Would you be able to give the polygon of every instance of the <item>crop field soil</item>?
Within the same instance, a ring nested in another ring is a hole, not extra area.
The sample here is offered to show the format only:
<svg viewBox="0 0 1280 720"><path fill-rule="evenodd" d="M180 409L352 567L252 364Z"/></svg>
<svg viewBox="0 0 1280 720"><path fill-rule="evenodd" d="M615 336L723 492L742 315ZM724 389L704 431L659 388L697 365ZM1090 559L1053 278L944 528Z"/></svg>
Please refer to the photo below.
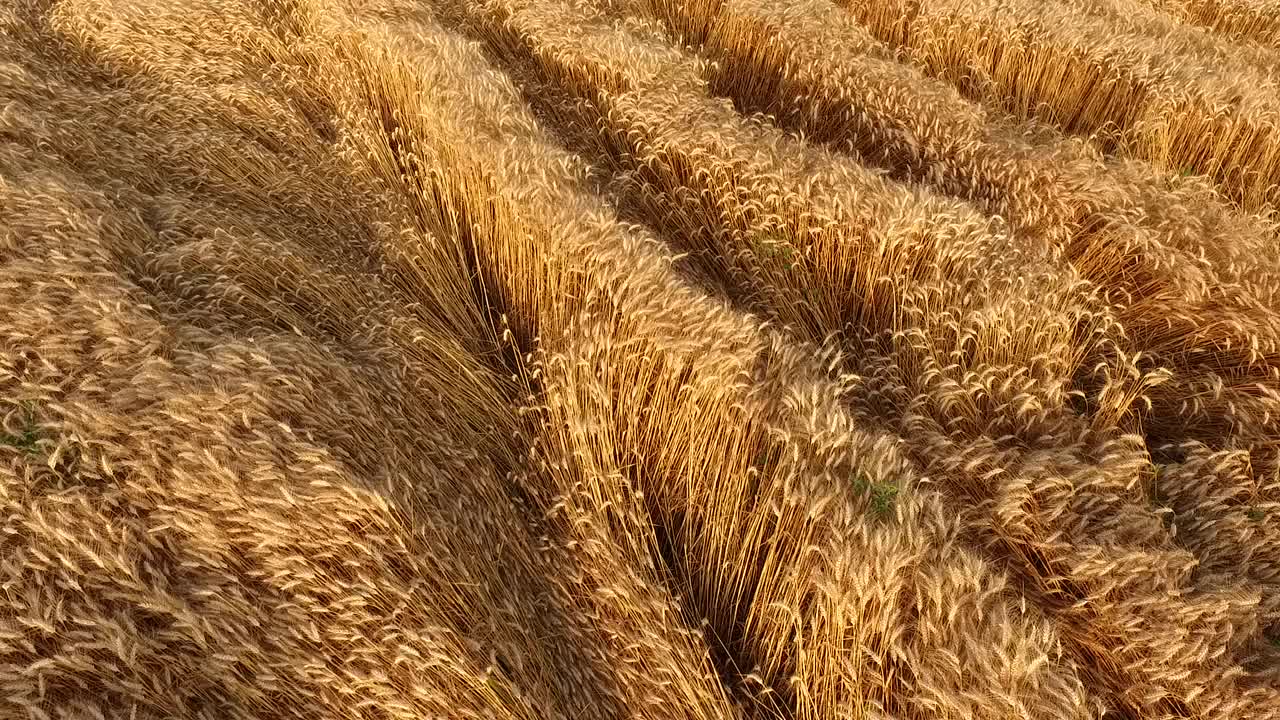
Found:
<svg viewBox="0 0 1280 720"><path fill-rule="evenodd" d="M413 720L1280 719L1280 7L1275 0L4 0L0 23L0 720Z"/></svg>

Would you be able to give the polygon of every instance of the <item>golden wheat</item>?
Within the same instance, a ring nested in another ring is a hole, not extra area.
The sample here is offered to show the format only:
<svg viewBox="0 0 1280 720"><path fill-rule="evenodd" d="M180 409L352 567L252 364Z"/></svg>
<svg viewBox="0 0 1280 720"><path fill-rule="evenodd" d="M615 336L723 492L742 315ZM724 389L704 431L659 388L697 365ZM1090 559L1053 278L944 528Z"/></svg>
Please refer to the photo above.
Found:
<svg viewBox="0 0 1280 720"><path fill-rule="evenodd" d="M988 3L918 0L849 6L757 0L342 0L18 0L0 15L0 717L719 718L1259 718L1280 715L1276 663L1280 370L1276 218L1241 210L1268 208L1269 107L1274 52L1237 22L1154 10L1129 0ZM1152 123L1185 80L1192 104L1170 116L1183 133L1167 148ZM1191 107L1236 91L1242 103L1220 117ZM1170 147L1212 177L1167 174ZM971 75L993 47L1010 50L982 84ZM1084 37L1089 28L1117 30L1120 41ZM1215 88L1199 69L1238 83ZM1231 147L1246 130L1256 147Z"/></svg>
<svg viewBox="0 0 1280 720"><path fill-rule="evenodd" d="M1179 20L1208 28L1216 32L1235 39L1280 49L1280 6L1272 0L1143 0L1155 7L1167 11Z"/></svg>
<svg viewBox="0 0 1280 720"><path fill-rule="evenodd" d="M684 5L657 11L678 28L709 27L703 42L719 61L710 83L745 107L762 109L809 139L825 141L893 173L980 203L988 212L1004 216L1021 233L1054 238L1085 277L1112 293L1112 301L1122 308L1121 319L1141 339L1143 326L1165 319L1141 314L1138 308L1183 303L1195 305L1230 282L1244 286L1243 306L1270 300L1275 278L1274 259L1261 251L1274 241L1274 228L1253 218L1240 217L1191 187L1177 192L1143 166L1109 166L1079 143L1057 139L1033 126L1008 125L898 65L882 60L846 18L817 4L727 3L719 6L719 24L692 15ZM1225 232L1208 243L1206 226ZM1222 255L1253 247L1251 256ZM771 57L757 54L760 46L775 49ZM1270 347L1275 340L1264 337L1261 343Z"/></svg>
<svg viewBox="0 0 1280 720"><path fill-rule="evenodd" d="M896 42L930 73L956 84L963 92L1022 116L1042 118L1074 134L1093 137L1106 149L1120 148L1172 172L1194 171L1212 177L1230 198L1253 210L1274 207L1280 158L1274 133L1276 112L1274 72L1245 65L1229 65L1195 52L1193 46L1181 37L1158 37L1127 27L1113 17L1086 14L1066 3L1004 3L981 0L940 0L918 4L906 27L879 3L849 4L849 9L881 39Z"/></svg>
<svg viewBox="0 0 1280 720"><path fill-rule="evenodd" d="M1244 66L1266 73L1274 73L1280 56L1270 49L1247 43L1240 43L1213 33L1209 29L1181 23L1167 13L1152 8L1147 0L1065 0L1069 6L1089 15L1106 19L1119 29L1176 43L1182 53L1199 57L1228 67Z"/></svg>
<svg viewBox="0 0 1280 720"><path fill-rule="evenodd" d="M590 479L593 484L620 472L628 457L649 457L655 465L651 478L624 475L628 486L641 485L645 496L659 499L650 511L668 532L676 533L673 524L679 518L680 535L669 536L662 542L673 545L678 578L694 579L685 568L711 566L721 567L730 577L712 575L692 586L689 591L697 594L690 607L695 616L706 615L723 654L736 652L733 647L756 637L773 638L770 642L775 643L797 632L789 614L779 613L782 607L803 607L796 595L806 584L796 582L812 573L808 565L770 558L778 553L795 554L804 548L805 538L818 542L813 533L826 525L808 509L815 502L826 504L831 500L805 499L805 494L793 498L786 493L789 473L772 481L773 492L783 493L776 502L794 506L799 514L788 521L798 524L793 532L784 534L789 540L758 560L738 555L743 549L754 554L755 543L743 544L741 538L728 531L738 524L755 528L755 533L778 532L778 528L760 524L766 517L754 517L762 499L756 496L764 489L751 490L761 482L754 477L748 461L759 453L752 449L763 441L757 434L761 431L760 421L750 423L743 430L758 428L736 443L731 440L743 431L738 429L737 413L728 409L740 405L728 391L737 383L728 382L718 370L728 366L751 367L761 350L753 350L740 359L729 360L730 356L702 351L698 365L707 368L705 381L698 380L704 373L693 371L680 356L688 357L687 350L671 358L672 350L686 343L682 338L692 329L706 341L723 335L723 331L714 331L693 313L673 314L672 295L682 294L674 289L646 288L644 265L633 261L628 264L627 285L643 292L644 304L661 303L658 307L634 306L639 299L625 302L632 306L619 313L606 313L606 317L636 318L640 323L635 331L625 331L619 326L606 333L589 333L577 342L595 344L608 340L607 348L618 344L622 349L607 352L607 360L591 364L601 378L610 378L610 367L623 374L615 381L608 381L594 397L619 402L627 398L645 404L637 407L626 405L605 415L573 416L573 422L552 423L550 427L595 428L588 458L606 452L599 460L601 479ZM807 698L807 693L787 701L798 704L799 712L816 717L832 704L828 696L832 693L866 702L882 705L888 702L880 692L868 689L851 691L849 686L876 688L866 674L881 675L885 670L858 670L849 683L841 679L846 676L830 672L831 663L844 663L843 655L837 653L815 669L828 672L805 671L801 678L800 690L788 688L786 667L761 667L753 674L750 667L737 669L748 693L763 707L775 708L777 701L770 696L781 694L790 698L811 683L818 686L813 692L823 692L823 697ZM582 210L573 215L558 215L545 208L536 205L524 211L553 225L536 231L539 236L572 238L583 233L572 229L579 226ZM537 162L537 158L546 158L549 152L544 146L539 154L530 156L530 178L543 181L536 191L544 196L558 185L544 183L558 175L554 163ZM939 678L929 683L927 677L918 690L907 684L904 692L928 690L931 694L944 697L955 692ZM601 446L603 430L618 422L625 422L624 440L616 447L611 443ZM744 613L748 623L761 624L769 632L749 633L744 640L737 639L736 618ZM754 595L754 601L746 604L725 596L726 588L736 588ZM858 483L843 484L838 480L832 487L817 487L825 496L836 491L858 490ZM551 352L549 366L579 368L583 361L558 360L559 354ZM786 653L757 651L749 655L764 660L786 658ZM562 190L557 193L560 203L581 207L572 194ZM659 317L678 321L679 332L662 331L667 321L657 324ZM723 422L709 422L717 406L726 407L727 416ZM704 382L708 396L690 396L691 384L700 385ZM612 498L607 505L628 503L629 492L616 497L606 494L599 496ZM486 148L491 151L511 141L496 136ZM542 328L544 343L557 336L543 323ZM602 252L585 248L575 255L588 257ZM529 180L508 179L509 187L519 187ZM723 450L712 450L727 445L737 450L722 457ZM548 412L555 411L566 399L550 403ZM662 424L654 425L644 420L651 417L663 418ZM1068 684L1061 691L1069 700L1072 686ZM758 575L761 565L774 570L764 575ZM668 406L651 406L669 396ZM733 552L734 563L726 563L726 552ZM610 291L616 302L624 302L616 291ZM836 542L831 551L847 552ZM842 625L836 625L827 632L842 632ZM696 484L686 486L684 478L696 479ZM570 385L576 387L589 381L582 379ZM436 85L447 92L448 84L440 82ZM892 481L883 480L878 487L897 487L884 484ZM592 277L608 277L597 270ZM685 452L691 453L687 460L677 453ZM592 493L606 493L608 485ZM645 394L637 395L636 388L645 388ZM590 288L584 288L583 295L590 296ZM863 465L872 461L863 458L858 464ZM645 369L649 363L659 363L651 369ZM642 372L639 376L632 377L629 372ZM578 451L575 455L580 457L588 451ZM693 492L710 494L701 498ZM581 444L585 439L576 439L573 444ZM724 346L722 341L708 347ZM854 517L861 517L863 513L855 511ZM820 556L810 554L811 562ZM1010 689L1005 692L1031 692ZM705 527L700 533L692 528ZM670 440L661 440L672 432ZM669 471L679 473L668 478ZM690 420L681 422L686 413ZM456 145L459 135L452 135Z"/></svg>
<svg viewBox="0 0 1280 720"><path fill-rule="evenodd" d="M696 94L684 89L692 80L662 76L664 64L671 68L672 54L652 51L636 53L634 41L625 41L601 27L595 32L583 32L583 22L590 22L590 17L575 16L572 11L551 9L544 3L533 9L498 5L493 12L494 24L490 25L496 46L513 58L524 52L531 59L542 64L552 86L569 88L571 95L591 101L605 105L606 109L598 111L606 133L614 134L613 147L622 146L622 152L614 152L615 156L640 158L646 170L659 171L656 182L677 183L663 198L666 202L667 214L680 207L681 189L691 191L691 197L716 197L714 182L725 182L711 172L690 177L678 171L677 167L713 168L720 162L732 167L737 174L732 180L740 193L752 187L751 164L743 160L733 163L718 159L719 148L729 148L733 137L732 123L703 120L700 116L680 112L680 108L697 107ZM1211 686L1214 676L1206 674L1189 687L1188 698L1201 696L1200 705L1207 712L1229 711L1240 702L1267 702L1270 696L1254 694L1242 701L1231 697L1235 691ZM725 217L733 208L697 206L690 210L696 214L692 221L681 221L675 228L721 223L726 235L734 232L737 214ZM1161 698L1169 689L1160 689L1144 697L1138 689L1117 686L1112 689L1121 697L1140 705L1157 706L1164 702ZM1176 681L1162 669L1152 666L1150 680L1155 688L1183 685L1183 681ZM1133 473L1141 464L1140 456L1125 454L1118 464ZM628 55L626 61L596 60L603 53L610 52L614 47ZM706 140L694 140L689 131L704 125L716 129L714 136L709 129L703 136ZM625 98L630 93L644 96L636 105L646 110L629 110ZM776 142L762 141L736 143L754 148L775 147ZM1117 615L1132 614L1136 608L1115 604L1111 610ZM731 245L717 250L722 263L735 252ZM574 80L581 82L594 81L600 85L587 85L586 92L572 89ZM1105 585L1098 593L1098 605L1108 607L1103 600L1112 590ZM1228 610L1237 615L1250 612L1250 606L1246 603ZM1120 486L1116 488L1118 503L1132 503ZM1126 642L1153 642L1156 636L1133 636ZM636 68L634 73L610 73L603 68ZM642 160L651 146L662 153L651 160ZM566 36L559 28L574 27L579 40ZM1194 602L1208 607L1218 602L1212 596ZM822 288L826 282L821 272L810 281ZM683 94L669 102L661 99L663 92ZM627 121L627 113L646 113L637 121ZM664 210L661 203L655 203L651 210L654 217ZM758 203L767 202L766 192L760 192L753 201ZM752 195L739 195L738 202L753 202ZM1014 314L999 316L1006 327ZM1147 523L1157 538L1164 531ZM1130 404L1135 398L1131 391L1126 391L1128 399L1121 402ZM983 409L975 408L970 417L985 415ZM1178 565L1185 565L1185 555L1175 555ZM964 408L950 399L944 407ZM958 418L948 418L949 425L955 429ZM796 213L802 217L813 217L813 211ZM921 348L926 353L937 352L926 344ZM1106 624L1107 620L1087 621L1093 625ZM785 176L785 170L780 167L771 172ZM574 68L591 68L587 73L575 72ZM895 365L901 366L906 357L897 357ZM1009 414L1007 410L991 414L997 417ZM979 342L979 346L992 347L992 342ZM684 158L698 157L697 165ZM588 125L596 121L589 117L583 122ZM1102 391L1103 398L1108 396L1109 386ZM709 107L701 112L704 116L712 112ZM930 447L929 457L939 447ZM1140 518L1145 512L1138 507L1137 513ZM768 176L757 171L753 177ZM1096 635L1099 629L1085 630ZM785 231L792 232L794 228L784 226ZM1119 651L1120 647L1112 645L1112 651ZM948 457L954 456L943 452L939 456ZM691 180L698 185L684 185ZM673 168L661 173L664 166ZM922 377L928 377L931 373L923 372ZM618 123L627 123L613 130ZM1126 472L1117 471L1117 478ZM811 162L806 165L813 168L815 163ZM991 390L988 380L987 393Z"/></svg>

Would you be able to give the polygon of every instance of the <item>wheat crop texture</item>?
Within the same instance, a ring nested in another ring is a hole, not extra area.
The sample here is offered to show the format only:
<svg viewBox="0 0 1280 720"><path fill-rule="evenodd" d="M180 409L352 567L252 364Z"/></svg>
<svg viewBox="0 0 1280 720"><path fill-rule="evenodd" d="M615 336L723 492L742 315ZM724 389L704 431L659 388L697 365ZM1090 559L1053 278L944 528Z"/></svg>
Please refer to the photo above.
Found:
<svg viewBox="0 0 1280 720"><path fill-rule="evenodd" d="M1280 720L1280 5L1274 0L0 0L0 720Z"/></svg>

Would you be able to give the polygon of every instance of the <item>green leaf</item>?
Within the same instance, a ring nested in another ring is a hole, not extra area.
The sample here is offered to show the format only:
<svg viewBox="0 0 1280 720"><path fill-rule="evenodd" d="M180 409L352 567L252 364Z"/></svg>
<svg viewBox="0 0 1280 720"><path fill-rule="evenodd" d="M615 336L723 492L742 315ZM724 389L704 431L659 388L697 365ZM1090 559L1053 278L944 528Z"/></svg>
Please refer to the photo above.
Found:
<svg viewBox="0 0 1280 720"><path fill-rule="evenodd" d="M30 405L26 405L24 409L22 427L17 433L0 433L0 445L6 445L22 451L27 454L35 454L38 450L38 442L40 438L38 427L35 419L34 408Z"/></svg>

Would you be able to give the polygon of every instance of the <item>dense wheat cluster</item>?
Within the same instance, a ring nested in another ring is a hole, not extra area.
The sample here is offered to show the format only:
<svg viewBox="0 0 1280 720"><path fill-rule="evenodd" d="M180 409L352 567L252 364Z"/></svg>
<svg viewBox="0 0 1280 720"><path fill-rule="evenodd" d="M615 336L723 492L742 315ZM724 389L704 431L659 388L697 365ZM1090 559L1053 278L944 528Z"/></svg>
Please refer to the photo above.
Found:
<svg viewBox="0 0 1280 720"><path fill-rule="evenodd" d="M747 720L1113 718L1117 720L1280 718L1280 4L1259 0L7 0L0 17L0 720L367 718Z"/></svg>

